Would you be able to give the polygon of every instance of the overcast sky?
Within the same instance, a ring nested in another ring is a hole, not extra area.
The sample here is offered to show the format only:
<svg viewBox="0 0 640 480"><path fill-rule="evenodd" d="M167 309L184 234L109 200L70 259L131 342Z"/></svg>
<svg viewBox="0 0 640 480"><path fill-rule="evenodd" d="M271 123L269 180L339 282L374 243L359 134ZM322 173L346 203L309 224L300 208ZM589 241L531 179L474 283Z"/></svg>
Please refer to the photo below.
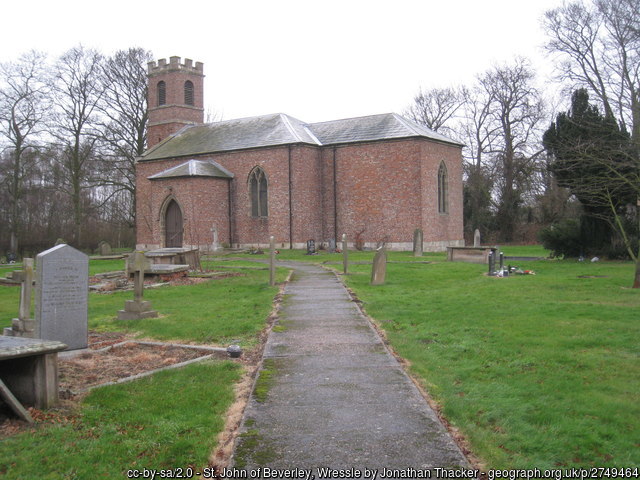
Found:
<svg viewBox="0 0 640 480"><path fill-rule="evenodd" d="M541 74L541 86L552 70L542 48L545 38L541 26L543 11L562 5L562 0L321 0L236 0L220 1L112 0L105 2L82 0L28 0L3 4L0 34L0 62L17 59L19 54L31 49L45 51L53 57L80 43L107 54L134 46L151 50L156 59L175 55L203 62L205 74L205 106L226 119L282 112L308 122L314 122L388 112L402 112L419 88L440 87L471 83L476 75L496 64L506 63L518 55L530 58Z"/></svg>

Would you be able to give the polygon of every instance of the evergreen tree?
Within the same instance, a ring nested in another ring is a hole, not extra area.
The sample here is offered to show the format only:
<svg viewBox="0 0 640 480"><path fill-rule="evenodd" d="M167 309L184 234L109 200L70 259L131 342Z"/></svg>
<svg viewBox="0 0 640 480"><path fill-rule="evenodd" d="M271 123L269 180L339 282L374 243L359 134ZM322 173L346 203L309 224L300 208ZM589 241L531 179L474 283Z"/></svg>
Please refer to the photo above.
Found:
<svg viewBox="0 0 640 480"><path fill-rule="evenodd" d="M559 114L543 136L543 144L551 157L549 168L556 178L559 186L568 188L583 205L585 214L581 220L581 235L582 243L586 250L596 253L608 248L612 234L617 226L616 213L625 216L623 212L627 205L635 202L636 193L624 179L633 174L635 167L630 160L630 138L626 131L620 129L615 119L609 115L602 115L596 106L589 104L589 96L585 88L573 92L570 111Z"/></svg>

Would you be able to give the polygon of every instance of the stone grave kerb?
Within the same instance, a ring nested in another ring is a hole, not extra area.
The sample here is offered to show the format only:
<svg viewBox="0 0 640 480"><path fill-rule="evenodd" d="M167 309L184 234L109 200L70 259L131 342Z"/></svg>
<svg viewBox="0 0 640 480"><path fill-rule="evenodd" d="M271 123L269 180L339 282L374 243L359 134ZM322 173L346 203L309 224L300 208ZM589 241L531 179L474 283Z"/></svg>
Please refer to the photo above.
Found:
<svg viewBox="0 0 640 480"><path fill-rule="evenodd" d="M36 260L35 321L34 337L49 340L59 341L67 345L69 350L87 348L88 342L88 279L89 275L88 256L82 252L66 244L60 244L37 255Z"/></svg>

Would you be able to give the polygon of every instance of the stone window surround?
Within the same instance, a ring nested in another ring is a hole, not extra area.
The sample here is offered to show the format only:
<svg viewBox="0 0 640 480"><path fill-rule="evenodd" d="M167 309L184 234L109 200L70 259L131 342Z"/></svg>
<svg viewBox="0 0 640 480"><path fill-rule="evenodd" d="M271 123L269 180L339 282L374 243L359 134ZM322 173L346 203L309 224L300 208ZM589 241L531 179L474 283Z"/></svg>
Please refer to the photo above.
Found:
<svg viewBox="0 0 640 480"><path fill-rule="evenodd" d="M449 214L448 195L448 174L446 165L444 161L442 161L439 166L437 179L438 211L439 214Z"/></svg>
<svg viewBox="0 0 640 480"><path fill-rule="evenodd" d="M257 166L253 168L248 177L248 185L250 205L250 216L256 218L263 218L268 217L268 181L267 176L262 167Z"/></svg>

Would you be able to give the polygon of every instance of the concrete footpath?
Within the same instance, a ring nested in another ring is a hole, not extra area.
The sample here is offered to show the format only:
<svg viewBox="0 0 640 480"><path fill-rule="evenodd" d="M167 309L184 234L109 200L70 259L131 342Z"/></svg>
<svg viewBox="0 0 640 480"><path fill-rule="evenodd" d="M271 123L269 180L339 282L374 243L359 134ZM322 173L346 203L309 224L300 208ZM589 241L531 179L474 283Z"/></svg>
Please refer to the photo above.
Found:
<svg viewBox="0 0 640 480"><path fill-rule="evenodd" d="M255 478L269 478L275 469L288 469L282 475L295 474L295 478L329 478L357 473L349 469L359 469L363 478L382 478L393 473L395 478L425 478L431 469L431 479L448 472L434 469L468 468L468 463L433 411L354 303L345 288L333 273L313 265L280 262L295 269L292 281L287 286L278 324L269 336L264 353L264 363L247 407L232 462L232 468L246 471ZM338 473L319 468L342 470Z"/></svg>

